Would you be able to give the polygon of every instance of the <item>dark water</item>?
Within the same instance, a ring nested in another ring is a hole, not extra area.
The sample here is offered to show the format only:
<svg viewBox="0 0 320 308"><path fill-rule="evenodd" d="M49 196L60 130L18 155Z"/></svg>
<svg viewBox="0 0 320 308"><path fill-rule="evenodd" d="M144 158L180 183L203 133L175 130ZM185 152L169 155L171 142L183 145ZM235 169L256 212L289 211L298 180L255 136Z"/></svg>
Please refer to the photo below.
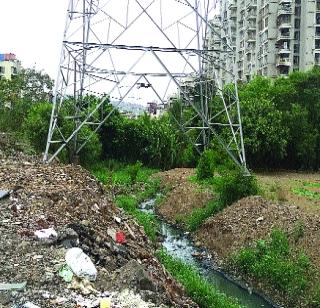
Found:
<svg viewBox="0 0 320 308"><path fill-rule="evenodd" d="M167 252L173 256L182 260L186 263L190 264L197 268L200 273L210 282L215 285L217 289L229 296L237 299L243 306L251 308L268 307L268 308L277 307L266 300L254 292L250 292L244 288L229 279L222 273L215 269L214 270L213 262L208 255L205 254L204 258L195 257L198 254L203 254L204 252L195 246L188 236L181 231L161 221L161 233L163 237L163 247L166 248ZM140 204L140 209L145 212L154 213L154 207L155 199L151 199Z"/></svg>

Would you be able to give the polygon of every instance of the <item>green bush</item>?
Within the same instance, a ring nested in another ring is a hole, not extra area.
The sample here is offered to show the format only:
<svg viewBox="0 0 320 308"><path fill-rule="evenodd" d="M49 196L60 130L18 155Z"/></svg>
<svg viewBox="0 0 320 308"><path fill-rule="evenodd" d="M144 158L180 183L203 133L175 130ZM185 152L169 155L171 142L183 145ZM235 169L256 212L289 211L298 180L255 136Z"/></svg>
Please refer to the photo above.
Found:
<svg viewBox="0 0 320 308"><path fill-rule="evenodd" d="M307 289L309 284L310 266L310 262L307 256L302 253L298 254L292 251L286 234L282 230L274 229L267 240L258 240L253 247L245 248L236 253L233 257L232 261L238 269L244 273L252 276L287 294L291 299L296 298L302 294Z"/></svg>
<svg viewBox="0 0 320 308"><path fill-rule="evenodd" d="M215 164L214 154L213 150L207 150L202 153L197 166L197 179L200 180L204 180L212 178L214 175L216 165Z"/></svg>
<svg viewBox="0 0 320 308"><path fill-rule="evenodd" d="M222 205L223 206L227 206L240 199L247 196L254 195L258 194L259 191L257 181L254 175L246 175L242 170L238 169L231 172L225 172L219 177L215 177L215 184L216 192L219 193L219 199Z"/></svg>
<svg viewBox="0 0 320 308"><path fill-rule="evenodd" d="M26 117L23 124L23 129L25 136L30 142L35 149L35 150L42 153L45 149L47 138L49 125L51 114L52 105L48 103L40 103L38 104L34 104L31 108Z"/></svg>
<svg viewBox="0 0 320 308"><path fill-rule="evenodd" d="M127 171L129 175L131 181L131 185L132 184L136 183L138 174L142 166L142 163L139 161L138 160L135 164L131 165L128 166Z"/></svg>

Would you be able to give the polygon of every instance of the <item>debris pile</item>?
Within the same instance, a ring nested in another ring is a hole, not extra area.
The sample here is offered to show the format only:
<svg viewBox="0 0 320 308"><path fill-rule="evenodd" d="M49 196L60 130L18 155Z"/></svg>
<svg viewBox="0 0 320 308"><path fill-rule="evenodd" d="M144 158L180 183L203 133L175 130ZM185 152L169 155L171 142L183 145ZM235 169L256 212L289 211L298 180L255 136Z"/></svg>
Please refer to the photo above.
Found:
<svg viewBox="0 0 320 308"><path fill-rule="evenodd" d="M58 164L45 165L35 158L16 153L8 158L0 149L0 266L1 270L0 287L0 307L121 307L197 307L190 299L185 296L181 286L177 284L154 257L153 246L140 226L120 209L113 205L111 195L85 170L79 166L62 165Z"/></svg>

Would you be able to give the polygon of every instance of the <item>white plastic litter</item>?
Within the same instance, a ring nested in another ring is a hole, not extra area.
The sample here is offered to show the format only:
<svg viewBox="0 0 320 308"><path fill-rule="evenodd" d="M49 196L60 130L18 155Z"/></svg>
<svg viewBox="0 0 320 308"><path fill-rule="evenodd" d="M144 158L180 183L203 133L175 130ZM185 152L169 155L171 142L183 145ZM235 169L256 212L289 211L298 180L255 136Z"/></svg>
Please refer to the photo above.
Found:
<svg viewBox="0 0 320 308"><path fill-rule="evenodd" d="M46 229L38 230L34 232L35 236L37 236L38 239L52 239L57 237L58 235L56 231L52 228L50 228Z"/></svg>
<svg viewBox="0 0 320 308"><path fill-rule="evenodd" d="M25 303L22 307L23 308L40 308L40 307L30 302Z"/></svg>
<svg viewBox="0 0 320 308"><path fill-rule="evenodd" d="M72 270L75 275L81 278L85 278L90 281L95 281L97 276L97 271L94 265L89 256L86 255L80 248L76 247L69 249L66 254L65 259L67 264Z"/></svg>

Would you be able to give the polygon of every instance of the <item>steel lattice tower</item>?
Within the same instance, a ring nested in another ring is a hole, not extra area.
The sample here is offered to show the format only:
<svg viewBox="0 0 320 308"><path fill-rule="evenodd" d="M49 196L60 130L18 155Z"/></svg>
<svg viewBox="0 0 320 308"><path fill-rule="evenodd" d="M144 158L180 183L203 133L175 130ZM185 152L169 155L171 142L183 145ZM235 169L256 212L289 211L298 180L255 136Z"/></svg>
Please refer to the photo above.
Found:
<svg viewBox="0 0 320 308"><path fill-rule="evenodd" d="M115 108L123 102L135 102L140 100L146 103L152 101L167 105L175 92L183 103L181 108L191 108L196 116L184 122L180 119L175 119L179 126L199 150L199 145L205 148L212 136L219 142L237 164L246 167L236 76L233 71L227 71L234 78L234 86L227 92L222 89L217 73L221 66L214 55L218 53L235 53L222 31L217 31L212 22L216 5L215 0L70 0L67 15L59 69L53 101L53 106L44 160L49 163L68 145L77 155L91 138L81 139L81 130L88 126L95 132L108 120L114 109L106 114L101 111L107 101L112 101ZM224 50L215 50L211 41L212 33L225 40ZM59 120L62 116L71 123L72 130L64 134L59 125ZM99 99L93 107L84 101L85 96L92 94ZM60 114L66 101L73 103L67 114ZM215 95L220 98L212 102ZM221 117L224 121L217 122Z"/></svg>

